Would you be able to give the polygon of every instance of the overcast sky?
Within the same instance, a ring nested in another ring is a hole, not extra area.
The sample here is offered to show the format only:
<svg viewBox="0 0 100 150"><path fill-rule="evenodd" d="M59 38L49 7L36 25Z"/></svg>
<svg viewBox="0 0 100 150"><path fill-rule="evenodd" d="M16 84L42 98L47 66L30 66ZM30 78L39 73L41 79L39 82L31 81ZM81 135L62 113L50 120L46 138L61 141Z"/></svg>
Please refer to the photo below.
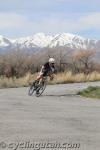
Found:
<svg viewBox="0 0 100 150"><path fill-rule="evenodd" d="M0 0L0 35L2 35L9 38L15 38L27 36L30 36L34 34L39 32L43 32L47 34L53 34L66 32L69 33L77 34L84 37L89 38L96 39L100 39L100 0Z"/></svg>

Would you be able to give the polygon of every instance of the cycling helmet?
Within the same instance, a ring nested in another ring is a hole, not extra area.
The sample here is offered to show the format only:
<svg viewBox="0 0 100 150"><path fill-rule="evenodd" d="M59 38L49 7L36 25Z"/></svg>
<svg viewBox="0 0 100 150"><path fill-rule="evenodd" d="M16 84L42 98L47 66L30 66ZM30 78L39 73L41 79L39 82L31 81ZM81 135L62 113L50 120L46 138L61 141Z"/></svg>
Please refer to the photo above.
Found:
<svg viewBox="0 0 100 150"><path fill-rule="evenodd" d="M55 63L55 59L53 58L49 58L49 63Z"/></svg>

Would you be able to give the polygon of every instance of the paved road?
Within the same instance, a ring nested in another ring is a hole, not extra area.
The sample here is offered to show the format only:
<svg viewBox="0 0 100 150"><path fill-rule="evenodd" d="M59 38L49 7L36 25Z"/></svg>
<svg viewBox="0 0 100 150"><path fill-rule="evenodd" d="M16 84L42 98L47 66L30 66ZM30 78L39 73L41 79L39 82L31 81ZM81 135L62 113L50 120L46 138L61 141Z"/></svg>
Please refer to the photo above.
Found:
<svg viewBox="0 0 100 150"><path fill-rule="evenodd" d="M34 96L28 96L27 94L28 88L8 89L1 89L0 92L0 150L10 149L13 150L20 150L21 146L25 147L25 143L29 142L29 144L33 144L30 142L35 142L35 144L39 142L47 143L50 142L55 144L57 142L64 146L63 143L67 142L66 147L71 150L75 148L70 148L70 143L75 144L80 144L79 150L100 150L100 100L95 100L81 97L76 95L77 91L81 89L85 88L90 85L100 85L100 82L90 83L79 83L63 85L53 85L47 86L46 90L41 97L38 98ZM29 149L27 145L25 149L31 150L32 148ZM18 141L20 145L16 145ZM24 142L23 144L20 142ZM51 149L46 148L49 150Z"/></svg>

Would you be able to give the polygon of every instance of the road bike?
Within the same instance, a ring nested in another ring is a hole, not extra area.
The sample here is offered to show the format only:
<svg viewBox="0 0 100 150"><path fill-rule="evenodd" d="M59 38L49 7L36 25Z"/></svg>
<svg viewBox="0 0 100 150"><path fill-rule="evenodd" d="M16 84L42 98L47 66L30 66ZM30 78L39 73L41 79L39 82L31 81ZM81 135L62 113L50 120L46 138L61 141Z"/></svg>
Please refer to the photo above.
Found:
<svg viewBox="0 0 100 150"><path fill-rule="evenodd" d="M31 96L34 92L36 97L37 97L41 96L45 89L46 89L47 81L47 77L43 77L40 81L36 81L34 84L34 82L30 85L28 93L29 96Z"/></svg>

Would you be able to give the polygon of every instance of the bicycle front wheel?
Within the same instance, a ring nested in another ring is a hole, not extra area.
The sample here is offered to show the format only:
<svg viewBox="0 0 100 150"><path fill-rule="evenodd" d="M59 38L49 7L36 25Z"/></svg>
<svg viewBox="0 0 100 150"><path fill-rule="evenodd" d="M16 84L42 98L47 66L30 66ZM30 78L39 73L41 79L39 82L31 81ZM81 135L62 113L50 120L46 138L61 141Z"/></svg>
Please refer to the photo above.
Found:
<svg viewBox="0 0 100 150"><path fill-rule="evenodd" d="M42 82L36 90L35 96L37 97L41 96L44 91L46 88L46 82Z"/></svg>
<svg viewBox="0 0 100 150"><path fill-rule="evenodd" d="M35 89L34 85L32 84L29 88L28 95L30 96L34 93Z"/></svg>

